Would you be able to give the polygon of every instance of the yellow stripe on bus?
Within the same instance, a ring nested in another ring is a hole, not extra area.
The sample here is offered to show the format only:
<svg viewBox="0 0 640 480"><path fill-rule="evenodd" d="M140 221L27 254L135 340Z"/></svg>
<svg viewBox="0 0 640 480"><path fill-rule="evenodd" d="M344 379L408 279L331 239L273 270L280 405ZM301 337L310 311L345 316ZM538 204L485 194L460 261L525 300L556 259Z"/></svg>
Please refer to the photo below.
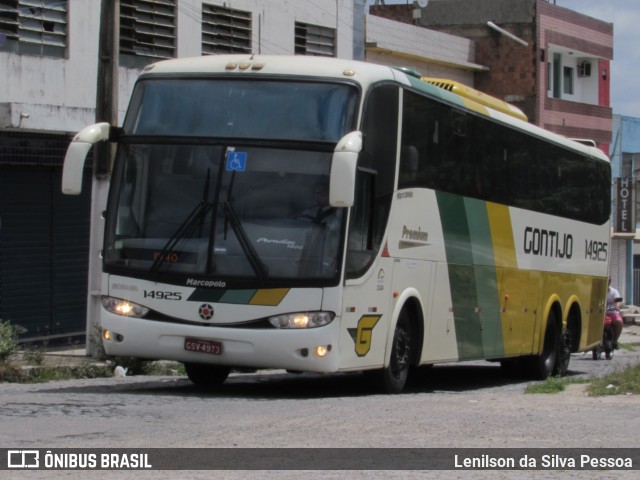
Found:
<svg viewBox="0 0 640 480"><path fill-rule="evenodd" d="M493 245L495 266L498 267L517 268L517 261L511 222L509 208L505 206L487 202L487 210Z"/></svg>
<svg viewBox="0 0 640 480"><path fill-rule="evenodd" d="M257 290L251 299L249 303L250 305L254 305L277 306L282 301L289 291L289 288L277 288L275 289L263 289Z"/></svg>

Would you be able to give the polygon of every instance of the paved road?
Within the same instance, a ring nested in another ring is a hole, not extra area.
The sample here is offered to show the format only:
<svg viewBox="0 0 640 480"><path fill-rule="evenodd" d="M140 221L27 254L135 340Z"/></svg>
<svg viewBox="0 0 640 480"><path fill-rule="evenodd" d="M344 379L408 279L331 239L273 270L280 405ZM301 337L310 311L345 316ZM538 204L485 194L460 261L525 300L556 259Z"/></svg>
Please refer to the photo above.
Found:
<svg viewBox="0 0 640 480"><path fill-rule="evenodd" d="M196 447L217 448L381 447L558 448L640 447L640 395L588 398L577 385L558 395L524 395L527 382L506 378L496 364L477 362L470 364L443 365L424 370L407 391L400 395L380 395L361 374L323 375L274 373L233 375L216 394L197 389L184 377L131 377L68 381L34 385L0 384L0 446L7 448L87 448ZM570 376L587 377L638 362L638 351L620 351L612 361L593 361L590 354L572 356ZM428 478L562 478L568 472L520 472L429 472ZM425 472L313 472L305 477L316 478L425 478ZM64 478L127 478L122 472L39 472L22 473L13 471L2 478L59 478L62 473ZM300 472L224 472L217 472L214 478L300 478ZM135 472L135 478L212 478L212 472ZM635 478L628 472L580 472L582 478Z"/></svg>

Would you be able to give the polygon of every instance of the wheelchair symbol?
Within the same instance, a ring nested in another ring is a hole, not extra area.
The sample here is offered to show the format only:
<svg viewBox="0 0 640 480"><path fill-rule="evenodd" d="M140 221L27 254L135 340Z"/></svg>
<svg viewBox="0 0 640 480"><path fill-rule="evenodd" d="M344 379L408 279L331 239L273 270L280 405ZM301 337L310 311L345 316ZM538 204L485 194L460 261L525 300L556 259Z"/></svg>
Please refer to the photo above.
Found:
<svg viewBox="0 0 640 480"><path fill-rule="evenodd" d="M226 171L233 171L242 172L246 171L247 152L238 152L230 151L227 152Z"/></svg>

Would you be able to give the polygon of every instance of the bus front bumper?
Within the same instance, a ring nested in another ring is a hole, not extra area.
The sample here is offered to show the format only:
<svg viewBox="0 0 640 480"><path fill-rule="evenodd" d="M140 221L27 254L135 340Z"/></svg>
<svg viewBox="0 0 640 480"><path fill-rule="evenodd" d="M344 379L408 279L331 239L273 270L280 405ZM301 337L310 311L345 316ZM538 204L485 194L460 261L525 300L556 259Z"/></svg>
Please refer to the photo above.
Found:
<svg viewBox="0 0 640 480"><path fill-rule="evenodd" d="M152 360L172 360L180 362L201 363L234 367L285 369L314 372L336 372L339 367L338 343L340 318L336 317L331 323L322 327L303 329L254 329L190 325L119 316L103 311L101 320L103 345L107 354L113 356L129 356Z"/></svg>

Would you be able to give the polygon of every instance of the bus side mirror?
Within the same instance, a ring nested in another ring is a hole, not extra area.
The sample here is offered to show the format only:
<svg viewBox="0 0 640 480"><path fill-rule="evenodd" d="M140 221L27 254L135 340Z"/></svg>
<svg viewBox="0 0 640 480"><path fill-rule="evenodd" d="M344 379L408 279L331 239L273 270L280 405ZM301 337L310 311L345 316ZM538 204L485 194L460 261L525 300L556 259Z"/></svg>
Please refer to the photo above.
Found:
<svg viewBox="0 0 640 480"><path fill-rule="evenodd" d="M356 171L358 156L362 149L362 133L359 131L354 131L344 136L337 144L333 155L330 176L330 185L329 202L332 207L350 207L354 204Z"/></svg>
<svg viewBox="0 0 640 480"><path fill-rule="evenodd" d="M62 194L76 195L81 194L84 165L88 152L95 143L108 140L110 135L110 127L109 123L103 122L86 127L76 134L68 148L65 157L62 176Z"/></svg>

